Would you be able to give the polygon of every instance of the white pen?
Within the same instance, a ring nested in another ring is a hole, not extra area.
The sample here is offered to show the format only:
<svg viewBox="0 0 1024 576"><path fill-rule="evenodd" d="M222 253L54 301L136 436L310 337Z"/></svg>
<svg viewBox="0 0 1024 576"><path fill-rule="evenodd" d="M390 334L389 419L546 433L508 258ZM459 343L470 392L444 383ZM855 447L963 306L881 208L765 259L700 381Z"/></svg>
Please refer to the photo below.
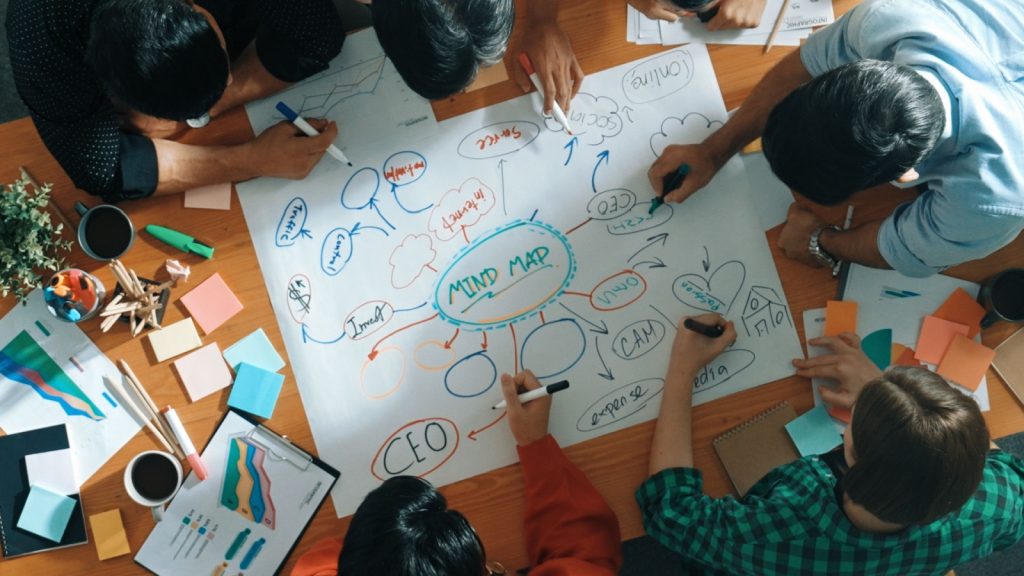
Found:
<svg viewBox="0 0 1024 576"><path fill-rule="evenodd" d="M291 122L305 134L312 137L320 135L320 133L302 117L283 102L279 101L276 106L277 110L283 114L287 120ZM327 152L338 160L344 162L349 166L353 166L352 162L346 157L344 153L333 144L327 148Z"/></svg>
<svg viewBox="0 0 1024 576"><path fill-rule="evenodd" d="M848 206L844 223L843 230L849 230L852 224L852 220L854 212L854 205L850 204ZM839 275L841 267L841 262L837 261L833 268L832 275L833 277L837 277Z"/></svg>
<svg viewBox="0 0 1024 576"><path fill-rule="evenodd" d="M568 388L570 384L566 379L543 387L528 391L517 396L521 404L547 396ZM503 409L507 407L507 402L503 400L493 406L491 410Z"/></svg>
<svg viewBox="0 0 1024 576"><path fill-rule="evenodd" d="M188 462L200 481L205 480L207 476L207 470L202 460L191 441L181 421L174 410L168 405L163 411L165 417L178 442L186 456Z"/></svg>
<svg viewBox="0 0 1024 576"><path fill-rule="evenodd" d="M546 97L543 90L539 77L536 73L528 56L526 53L519 53L519 59L520 63L524 70L543 99ZM552 107L552 114L559 123L562 124L568 135L574 135L567 117L559 105L555 100Z"/></svg>

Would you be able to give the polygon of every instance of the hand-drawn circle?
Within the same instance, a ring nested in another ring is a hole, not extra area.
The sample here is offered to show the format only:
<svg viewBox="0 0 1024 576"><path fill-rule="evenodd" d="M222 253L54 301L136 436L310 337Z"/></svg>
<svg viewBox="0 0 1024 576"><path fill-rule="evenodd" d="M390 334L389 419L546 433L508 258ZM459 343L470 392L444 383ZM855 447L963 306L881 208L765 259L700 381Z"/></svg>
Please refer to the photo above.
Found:
<svg viewBox="0 0 1024 576"><path fill-rule="evenodd" d="M521 220L514 221L481 235L459 252L438 277L433 296L433 304L442 319L464 329L477 331L502 327L537 314L561 295L574 278L576 264L572 248L564 234L541 222Z"/></svg>
<svg viewBox="0 0 1024 576"><path fill-rule="evenodd" d="M371 300L356 307L346 316L343 325L349 338L353 340L360 340L374 333L384 327L393 319L395 312L391 304L382 300Z"/></svg>
<svg viewBox="0 0 1024 576"><path fill-rule="evenodd" d="M460 444L459 430L454 422L446 418L435 417L413 421L403 426L390 435L377 451L371 463L371 473L379 480L383 481L388 477L399 475L413 475L424 478L448 462L456 452ZM400 470L392 472L388 471L387 453L403 440L410 451L414 451L414 456L428 455L433 457L420 459L414 457L411 463ZM442 440L444 444L443 450L435 450ZM425 452L418 452L421 448ZM413 442L417 444L414 449Z"/></svg>
<svg viewBox="0 0 1024 576"><path fill-rule="evenodd" d="M448 369L455 361L456 355L454 350L450 347L446 347L444 341L433 339L423 341L415 348L413 356L416 364L422 369L429 371L438 371ZM430 353L428 347L445 358L439 361L424 356Z"/></svg>
<svg viewBox="0 0 1024 576"><path fill-rule="evenodd" d="M598 399L586 409L576 423L577 430L581 432L590 432L626 419L642 410L650 400L658 396L663 390L664 380L659 378L650 378L631 383L617 388Z"/></svg>
<svg viewBox="0 0 1024 576"><path fill-rule="evenodd" d="M461 359L448 369L444 376L445 387L451 395L461 398L470 398L482 395L492 388L497 381L497 369L495 364L484 349L471 354Z"/></svg>
<svg viewBox="0 0 1024 576"><path fill-rule="evenodd" d="M358 170L350 176L343 188L340 197L341 204L345 209L358 210L368 207L374 199L379 189L380 183L380 174L373 168L365 167Z"/></svg>
<svg viewBox="0 0 1024 576"><path fill-rule="evenodd" d="M301 324L309 313L311 308L312 288L309 278L305 275L300 273L293 276L288 282L288 294L287 292L289 314L295 322Z"/></svg>
<svg viewBox="0 0 1024 576"><path fill-rule="evenodd" d="M426 170L426 160L424 156L416 152L410 151L401 151L393 154L386 159L383 164L382 171L386 181L396 187L399 187L411 184L422 177ZM412 167L412 176L409 180L402 181L398 173L400 168ZM416 167L421 164L422 165L417 174Z"/></svg>
<svg viewBox="0 0 1024 576"><path fill-rule="evenodd" d="M367 359L363 364L360 371L360 387L363 395L372 400L377 400L385 398L395 393L400 387L404 380L406 369L406 360L404 352L396 346L385 346L376 349L377 354L374 360ZM393 376L397 368L397 377Z"/></svg>
<svg viewBox="0 0 1024 576"><path fill-rule="evenodd" d="M672 286L674 295L680 302L697 310L712 312L728 313L745 282L746 270L742 262L735 260L730 260L717 267L707 278L697 274L683 274L674 280Z"/></svg>
<svg viewBox="0 0 1024 576"><path fill-rule="evenodd" d="M665 203L658 207L653 214L649 214L650 201L646 202L640 202L635 205L623 216L606 224L607 231L613 235L627 235L652 229L667 223L672 217L674 210L671 204Z"/></svg>
<svg viewBox="0 0 1024 576"><path fill-rule="evenodd" d="M757 356L752 351L743 349L731 349L723 352L713 361L699 371L694 380L694 394L701 393L724 383L750 366Z"/></svg>
<svg viewBox="0 0 1024 576"><path fill-rule="evenodd" d="M646 354L658 346L663 340L666 334L666 330L663 323L655 319L645 319L631 323L619 331L612 339L612 350L616 355L624 360L634 360Z"/></svg>
<svg viewBox="0 0 1024 576"><path fill-rule="evenodd" d="M569 370L579 362L586 350L586 338L582 329L574 319L565 318L543 324L527 334L522 345L520 356L523 369L530 369L538 379L547 378L561 374Z"/></svg>
<svg viewBox="0 0 1024 576"><path fill-rule="evenodd" d="M524 148L537 138L540 132L540 127L535 123L528 121L509 121L489 125L472 132L462 139L457 150L459 155L468 159L484 159L498 157L514 153Z"/></svg>
<svg viewBox="0 0 1024 576"><path fill-rule="evenodd" d="M647 289L647 283L643 276L632 270L626 270L615 274L599 282L590 293L590 303L594 309L602 311L609 311L621 309L635 302L644 295Z"/></svg>
<svg viewBox="0 0 1024 576"><path fill-rule="evenodd" d="M300 197L294 197L286 206L278 223L275 234L275 245L279 247L284 247L293 245L298 238L304 235L311 237L308 230L304 229L308 216L308 207L304 199Z"/></svg>
<svg viewBox="0 0 1024 576"><path fill-rule="evenodd" d="M636 204L636 196L632 191L620 188L603 191L592 197L587 206L587 211L590 217L595 220L612 220L628 213L632 207Z"/></svg>
<svg viewBox="0 0 1024 576"><path fill-rule="evenodd" d="M694 64L692 55L684 49L663 53L638 63L624 74L621 82L623 91L628 100L636 104L642 104L662 99L683 89L691 82L694 72Z"/></svg>
<svg viewBox="0 0 1024 576"><path fill-rule="evenodd" d="M351 259L353 251L353 246L351 234L347 229L338 227L326 234L321 249L320 259L321 269L327 276L335 276L340 273Z"/></svg>

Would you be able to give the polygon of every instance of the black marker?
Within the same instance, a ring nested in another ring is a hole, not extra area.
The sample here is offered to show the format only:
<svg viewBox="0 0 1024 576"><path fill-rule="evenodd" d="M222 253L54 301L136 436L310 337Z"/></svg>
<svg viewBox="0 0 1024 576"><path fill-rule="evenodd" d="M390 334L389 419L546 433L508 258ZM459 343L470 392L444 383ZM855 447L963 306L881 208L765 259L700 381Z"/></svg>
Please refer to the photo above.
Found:
<svg viewBox="0 0 1024 576"><path fill-rule="evenodd" d="M525 403L569 388L569 383L566 379L552 384L528 391L518 395L519 403ZM507 402L503 400L492 407L493 410L502 409L507 408Z"/></svg>
<svg viewBox="0 0 1024 576"><path fill-rule="evenodd" d="M663 188L661 194L653 200L651 202L648 214L652 214L660 206L664 203L664 197L668 192L677 188L683 183L690 170L689 165L684 163L677 167L674 172L667 174L663 177Z"/></svg>
<svg viewBox="0 0 1024 576"><path fill-rule="evenodd" d="M725 329L723 325L707 325L687 317L684 321L684 327L690 330L698 333L710 338L718 338L723 334Z"/></svg>

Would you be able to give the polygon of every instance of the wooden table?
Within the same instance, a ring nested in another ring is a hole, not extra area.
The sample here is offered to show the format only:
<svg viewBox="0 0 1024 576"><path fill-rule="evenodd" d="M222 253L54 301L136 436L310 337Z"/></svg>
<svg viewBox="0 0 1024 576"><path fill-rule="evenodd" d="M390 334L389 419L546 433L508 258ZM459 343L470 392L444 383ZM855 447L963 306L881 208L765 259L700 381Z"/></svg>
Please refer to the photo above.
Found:
<svg viewBox="0 0 1024 576"><path fill-rule="evenodd" d="M173 300L215 271L223 275L246 309L203 341L227 345L261 326L279 351L285 351L237 196L230 212L183 209L180 195L122 204L138 227L151 223L171 224L193 232L217 248L216 259L210 262L180 253L141 234L124 262L144 276L162 277L165 258L176 258L192 266L195 280L173 292ZM452 506L467 514L485 542L490 556L511 567L527 565L521 529L523 511L522 480L517 466L510 466L443 488ZM567 448L568 456L580 466L616 510L625 540L644 533L633 494L646 475L653 421ZM711 446L712 438L785 399L801 413L813 406L808 380L792 377L702 405L694 411L695 462L704 472L706 490L714 497L731 493L731 486ZM110 359L127 358L157 403L174 405L197 444L205 444L226 409L227 391L191 404L167 362L156 364L149 348L119 328L102 335L95 320L83 327ZM658 52L663 47L630 45L624 41L625 11L622 2L564 2L561 18L585 72L592 73ZM120 507L133 552L137 551L153 526L149 511L133 503L123 490L121 473L129 459L140 451L158 447L154 438L146 430L136 436L84 485L82 493L87 515ZM70 216L75 199L94 205L96 200L76 189L46 150L28 118L0 126L0 177L7 183L16 178L18 165L27 166L39 180L55 183L57 204ZM128 556L99 563L92 544L0 562L0 576L16 574L103 574L113 576L143 572ZM778 47L764 57L759 46L712 47L710 51L727 107L739 106L765 72L793 48ZM802 311L821 306L835 294L836 284L827 271L808 268L785 259L775 246L779 228L767 233L797 328L803 339ZM270 426L311 450L313 441L290 367L285 367L286 382ZM984 415L994 438L1024 430L1024 411L993 371L988 372L992 410ZM434 103L439 120L519 95L519 89L510 81ZM951 275L978 282L1007 266L1024 266L1024 236L993 256L949 270ZM238 109L204 129L187 134L186 141L231 143L252 137L244 112ZM286 570L318 539L344 535L349 519L336 520L329 504L320 511L289 560ZM857 221L882 216L909 193L885 187L855 197ZM71 258L77 265L98 274L109 287L115 284L107 268L76 251ZM983 343L994 347L1016 328L1002 323L984 332ZM184 309L176 301L167 312L167 323L182 318ZM855 5L857 0L835 0L837 15ZM841 208L820 211L834 222L841 222ZM11 299L0 302L0 313L11 309Z"/></svg>

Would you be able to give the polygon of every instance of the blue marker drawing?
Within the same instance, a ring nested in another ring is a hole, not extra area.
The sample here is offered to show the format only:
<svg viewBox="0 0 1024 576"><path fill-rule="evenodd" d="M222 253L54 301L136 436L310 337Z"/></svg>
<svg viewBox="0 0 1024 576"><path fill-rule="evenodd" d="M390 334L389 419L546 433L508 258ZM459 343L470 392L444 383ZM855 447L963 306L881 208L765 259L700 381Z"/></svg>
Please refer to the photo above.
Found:
<svg viewBox="0 0 1024 576"><path fill-rule="evenodd" d="M568 150L568 154L564 163L562 164L567 167L572 158L575 148L578 144L578 137L573 136L571 140L562 148Z"/></svg>
<svg viewBox="0 0 1024 576"><path fill-rule="evenodd" d="M595 194L597 191L596 180L596 176L598 169L602 163L608 164L610 154L609 150L604 150L597 155L597 161L595 164L592 174L592 190Z"/></svg>
<svg viewBox="0 0 1024 576"><path fill-rule="evenodd" d="M374 226L364 226L358 221L351 230L341 227L331 230L325 237L321 250L321 269L327 276L335 276L340 273L351 259L353 254L353 238L365 230L376 230L388 237L388 232L382 228Z"/></svg>
<svg viewBox="0 0 1024 576"><path fill-rule="evenodd" d="M401 151L393 154L385 160L382 168L385 180L391 184L390 191L397 205L405 212L409 214L417 214L425 211L433 207L433 203L419 209L410 209L401 202L397 192L398 188L409 185L421 178L427 169L427 162L424 156L417 152L411 151Z"/></svg>
<svg viewBox="0 0 1024 576"><path fill-rule="evenodd" d="M362 210L368 208L376 212L378 216L390 229L395 230L395 226L381 213L377 197L380 187L380 173L373 168L365 167L356 171L348 180L341 191L340 200L342 207L351 210Z"/></svg>
<svg viewBox="0 0 1024 576"><path fill-rule="evenodd" d="M346 337L346 333L344 331L338 336L329 340L316 339L309 335L308 327L305 323L301 323L301 332L303 343L310 343L310 342L327 345L337 343Z"/></svg>
<svg viewBox="0 0 1024 576"><path fill-rule="evenodd" d="M464 357L451 366L444 375L444 382L446 390L455 397L462 398L472 398L486 393L497 381L498 372L494 362L487 354L487 350L481 350ZM465 369L466 373L465 378L459 378L457 374ZM474 363L481 365L473 367Z"/></svg>
<svg viewBox="0 0 1024 576"><path fill-rule="evenodd" d="M305 226L308 215L308 207L304 199L295 196L287 205L283 212L276 229L275 242L276 246L281 247L292 246L300 237L312 238L311 232Z"/></svg>

